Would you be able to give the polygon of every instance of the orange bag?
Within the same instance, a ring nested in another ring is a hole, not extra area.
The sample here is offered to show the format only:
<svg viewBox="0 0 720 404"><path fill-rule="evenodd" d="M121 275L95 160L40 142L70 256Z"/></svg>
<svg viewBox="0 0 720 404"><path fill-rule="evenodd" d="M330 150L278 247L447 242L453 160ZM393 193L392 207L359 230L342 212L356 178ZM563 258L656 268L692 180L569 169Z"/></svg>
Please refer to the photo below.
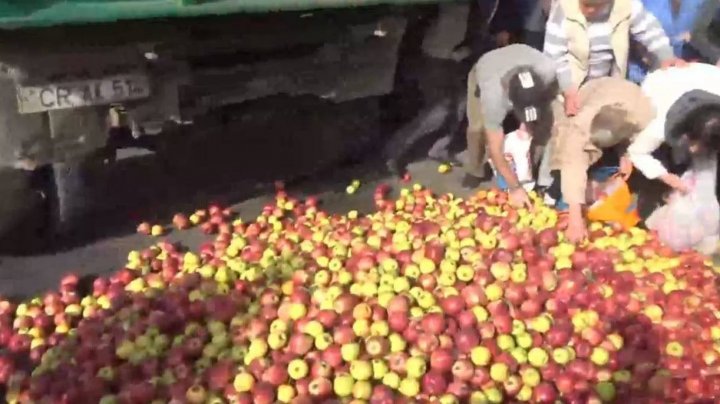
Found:
<svg viewBox="0 0 720 404"><path fill-rule="evenodd" d="M605 183L603 193L588 209L588 219L595 221L611 222L620 223L626 230L635 226L641 221L638 213L635 199L631 192L627 183L621 176L615 176Z"/></svg>

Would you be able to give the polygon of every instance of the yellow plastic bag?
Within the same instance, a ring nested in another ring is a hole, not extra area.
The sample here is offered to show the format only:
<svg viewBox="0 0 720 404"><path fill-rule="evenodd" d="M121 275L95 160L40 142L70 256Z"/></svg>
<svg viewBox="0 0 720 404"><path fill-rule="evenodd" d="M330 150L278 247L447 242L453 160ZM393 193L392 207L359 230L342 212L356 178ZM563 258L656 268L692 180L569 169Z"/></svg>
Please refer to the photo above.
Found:
<svg viewBox="0 0 720 404"><path fill-rule="evenodd" d="M637 207L633 196L626 181L619 176L615 176L605 183L602 195L588 208L588 219L595 221L610 222L618 223L626 229L636 226L641 220L637 211Z"/></svg>

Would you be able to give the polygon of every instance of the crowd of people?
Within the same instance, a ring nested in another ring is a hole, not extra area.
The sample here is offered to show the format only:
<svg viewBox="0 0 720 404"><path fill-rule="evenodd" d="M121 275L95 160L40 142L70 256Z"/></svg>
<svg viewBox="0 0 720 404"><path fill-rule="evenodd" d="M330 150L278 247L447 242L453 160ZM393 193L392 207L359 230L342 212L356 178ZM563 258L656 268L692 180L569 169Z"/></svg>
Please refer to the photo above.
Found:
<svg viewBox="0 0 720 404"><path fill-rule="evenodd" d="M484 53L468 74L466 111L467 125L467 149L462 160L466 175L463 185L473 188L488 179L487 165L488 159L508 190L510 202L518 206L531 206L527 191L505 157L504 145L506 117L513 117L521 131L533 137L529 159L536 172L536 186L548 202L569 213L569 225L565 235L570 241L579 242L587 236L586 215L590 184L611 174L625 178L635 169L648 179L661 181L672 190L682 193L688 190L676 167L687 167L696 159L715 159L720 148L720 47L713 39L714 23L720 4L717 0L501 0L490 33L495 48ZM663 145L670 151L664 160L655 152Z"/></svg>

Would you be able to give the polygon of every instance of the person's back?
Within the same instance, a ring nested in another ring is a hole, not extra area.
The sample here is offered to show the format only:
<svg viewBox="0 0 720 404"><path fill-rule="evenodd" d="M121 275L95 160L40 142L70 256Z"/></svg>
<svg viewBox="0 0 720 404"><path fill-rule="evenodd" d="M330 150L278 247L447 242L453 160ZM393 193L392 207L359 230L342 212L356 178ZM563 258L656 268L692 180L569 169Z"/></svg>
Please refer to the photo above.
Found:
<svg viewBox="0 0 720 404"><path fill-rule="evenodd" d="M524 44L514 44L497 49L487 53L480 58L475 66L478 82L481 86L485 82L491 80L496 80L504 76L515 67L523 65L536 66L540 65L545 66L550 66L548 57L536 49Z"/></svg>
<svg viewBox="0 0 720 404"><path fill-rule="evenodd" d="M710 64L702 63L692 63L684 67L673 67L666 69L657 70L647 75L647 76L641 87L643 91L652 101L656 109L659 116L663 116L676 100L689 91L696 89L700 89L715 94L720 95L720 68Z"/></svg>

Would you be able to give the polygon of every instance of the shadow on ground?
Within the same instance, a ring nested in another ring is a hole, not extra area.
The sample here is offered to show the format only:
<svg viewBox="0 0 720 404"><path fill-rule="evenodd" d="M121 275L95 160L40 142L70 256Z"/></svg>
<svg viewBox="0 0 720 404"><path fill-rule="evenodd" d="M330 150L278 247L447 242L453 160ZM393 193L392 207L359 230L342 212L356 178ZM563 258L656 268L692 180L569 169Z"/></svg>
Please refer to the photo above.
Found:
<svg viewBox="0 0 720 404"><path fill-rule="evenodd" d="M140 221L168 223L175 212L189 211L212 202L230 204L269 192L275 180L298 181L364 160L373 149L381 133L379 121L379 99L368 99L340 104L325 102L314 97L278 97L266 98L237 109L218 111L189 128L159 138L157 153L121 160L104 167L100 175L95 176L92 187L96 207L63 244L56 244L57 248L66 249L97 239L131 232ZM38 249L11 231L3 246L12 250L34 253ZM24 205L33 207L23 219L13 224L28 228L28 221L40 222L40 201L33 195ZM36 225L29 231L38 232Z"/></svg>

